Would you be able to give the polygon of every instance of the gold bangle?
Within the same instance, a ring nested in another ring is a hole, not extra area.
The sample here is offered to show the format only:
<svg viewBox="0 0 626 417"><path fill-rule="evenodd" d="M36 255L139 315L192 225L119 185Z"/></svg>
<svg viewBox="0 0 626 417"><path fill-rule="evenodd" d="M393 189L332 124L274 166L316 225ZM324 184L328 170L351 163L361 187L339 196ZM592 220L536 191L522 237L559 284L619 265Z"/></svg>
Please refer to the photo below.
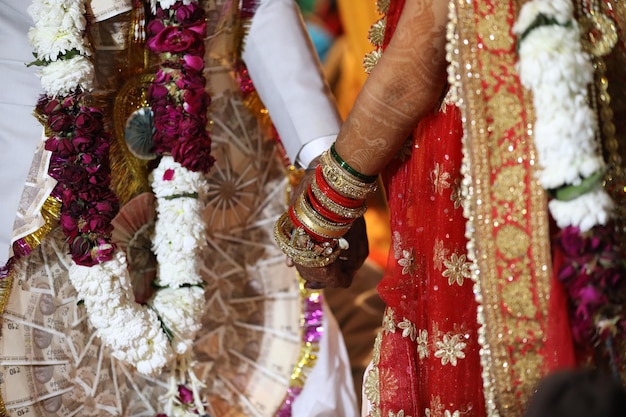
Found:
<svg viewBox="0 0 626 417"><path fill-rule="evenodd" d="M347 223L335 223L325 218L312 208L306 199L305 194L300 194L293 206L295 215L305 228L307 228L320 236L331 239L341 238L350 228L353 222Z"/></svg>
<svg viewBox="0 0 626 417"><path fill-rule="evenodd" d="M347 172L335 161L327 150L320 156L320 164L322 168L322 174L329 185L334 189L347 197L358 200L363 200L377 189L377 182L368 183L360 180Z"/></svg>
<svg viewBox="0 0 626 417"><path fill-rule="evenodd" d="M321 245L314 245L309 238L308 242L304 244L305 248L300 248L295 246L297 237L302 237L306 239L307 236L301 228L295 228L290 219L288 213L283 213L274 225L274 234L275 240L280 249L296 264L306 267L324 267L336 261L341 251L338 242L334 240Z"/></svg>
<svg viewBox="0 0 626 417"><path fill-rule="evenodd" d="M347 208L336 202L330 198L320 189L315 176L314 175L311 185L311 190L316 199L328 210L344 218L352 219L356 219L363 216L367 209L367 205L365 203L357 208Z"/></svg>

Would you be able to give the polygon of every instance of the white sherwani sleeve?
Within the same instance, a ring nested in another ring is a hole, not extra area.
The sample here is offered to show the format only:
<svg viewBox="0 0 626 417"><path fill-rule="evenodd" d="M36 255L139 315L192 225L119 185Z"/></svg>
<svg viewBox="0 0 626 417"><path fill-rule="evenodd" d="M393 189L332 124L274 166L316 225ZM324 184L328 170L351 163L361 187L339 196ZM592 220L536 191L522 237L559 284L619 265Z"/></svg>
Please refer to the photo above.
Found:
<svg viewBox="0 0 626 417"><path fill-rule="evenodd" d="M248 35L245 40L243 56L251 78L280 136L291 162L298 162L305 168L311 160L332 144L341 125L341 120L333 99L323 78L320 66L294 0L261 0L253 18Z"/></svg>
<svg viewBox="0 0 626 417"><path fill-rule="evenodd" d="M27 36L28 30L33 24L25 9L31 2L20 0L0 0L1 11L0 16L0 70L3 85L0 89L0 252L0 267L4 265L8 259L15 218L25 182L36 148L40 141L42 128L32 114L40 93L39 80L34 74L35 67L26 68L26 64L34 60Z"/></svg>

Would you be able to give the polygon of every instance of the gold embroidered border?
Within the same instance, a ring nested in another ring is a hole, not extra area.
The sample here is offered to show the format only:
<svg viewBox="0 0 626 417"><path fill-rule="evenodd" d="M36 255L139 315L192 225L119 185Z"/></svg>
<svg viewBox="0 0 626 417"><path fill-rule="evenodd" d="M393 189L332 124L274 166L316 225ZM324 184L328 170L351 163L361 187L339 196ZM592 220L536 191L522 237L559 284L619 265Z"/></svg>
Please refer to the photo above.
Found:
<svg viewBox="0 0 626 417"><path fill-rule="evenodd" d="M532 105L515 72L515 41L510 30L523 2L512 0L469 1L455 0L458 17L458 54L462 91L466 154L464 171L472 181L465 182L469 245L474 261L473 270L479 305L481 356L487 412L489 416L521 416L525 402L542 373L550 278L551 274L548 225L545 195L534 176L536 158L532 135Z"/></svg>

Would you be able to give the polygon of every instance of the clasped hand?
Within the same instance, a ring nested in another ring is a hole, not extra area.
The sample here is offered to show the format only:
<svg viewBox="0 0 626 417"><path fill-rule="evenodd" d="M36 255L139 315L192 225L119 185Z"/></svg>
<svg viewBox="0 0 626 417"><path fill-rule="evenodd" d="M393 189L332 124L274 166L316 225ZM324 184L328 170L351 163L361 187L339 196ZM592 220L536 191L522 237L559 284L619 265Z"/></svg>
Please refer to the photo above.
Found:
<svg viewBox="0 0 626 417"><path fill-rule="evenodd" d="M296 264L289 258L286 259L289 266L295 266L301 276L306 282L306 287L311 289L334 288L340 287L345 288L349 287L356 272L362 265L365 261L369 253L369 249L366 231L366 225L363 218L358 218L354 222L351 228L344 237L349 243L349 249L343 250L336 261L324 267L306 267ZM305 191L313 176L313 171L307 171L301 181L294 189L291 196L291 205L295 201L298 196Z"/></svg>

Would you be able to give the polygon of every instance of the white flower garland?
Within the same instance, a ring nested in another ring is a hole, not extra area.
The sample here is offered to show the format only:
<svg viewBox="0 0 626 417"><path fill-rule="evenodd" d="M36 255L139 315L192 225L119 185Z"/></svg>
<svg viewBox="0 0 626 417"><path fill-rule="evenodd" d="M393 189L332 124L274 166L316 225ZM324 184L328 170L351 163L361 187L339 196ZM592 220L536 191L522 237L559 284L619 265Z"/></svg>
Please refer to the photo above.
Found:
<svg viewBox="0 0 626 417"><path fill-rule="evenodd" d="M202 174L188 170L173 160L172 156L164 156L152 174L152 186L157 202L157 218L152 246L158 261L156 285L163 288L158 291L152 301L152 307L157 311L164 324L173 334L173 344L177 353L182 355L189 350L196 333L202 327L199 320L203 313L204 301L204 293L200 274L199 255L205 245L205 224L202 218L203 205L197 195L208 186Z"/></svg>
<svg viewBox="0 0 626 417"><path fill-rule="evenodd" d="M86 91L92 89L94 74L93 64L86 58L90 55L89 47L82 36L86 29L85 6L85 0L51 0L47 1L37 0L27 9L36 25L29 32L29 40L38 59L49 63L38 72L43 90L48 94L54 96L67 94L78 87ZM71 59L58 59L69 52L75 51L79 54Z"/></svg>
<svg viewBox="0 0 626 417"><path fill-rule="evenodd" d="M70 279L78 294L78 298L83 300L91 324L96 330L96 334L112 351L112 356L134 365L141 374L154 374L164 367L172 357L173 352L168 339L162 329L156 312L135 302L127 268L126 257L123 251L119 250L113 260L90 267L73 264L70 270Z"/></svg>
<svg viewBox="0 0 626 417"><path fill-rule="evenodd" d="M145 374L156 374L177 354L182 356L189 352L196 333L201 328L200 319L203 311L204 299L197 256L204 243L204 223L201 215L202 205L196 195L206 186L202 175L188 171L168 156L164 156L153 174L153 188L157 198L158 218L152 245L158 259L157 284L161 287L147 307L135 303L125 255L120 249L111 260L91 267L73 264L70 270L70 279L86 308L90 322L103 342L112 349L112 355L136 367L138 372ZM86 27L84 0L35 0L28 10L36 24L28 34L39 60L47 64L39 73L43 90L51 96L63 96L79 87L86 91L92 90L95 69L88 58L90 51L83 37ZM169 0L160 4L164 8L170 7L176 1ZM59 59L73 52L78 54L69 59ZM162 326L168 330L167 336Z"/></svg>
<svg viewBox="0 0 626 417"><path fill-rule="evenodd" d="M583 180L605 170L605 164L597 141L598 123L594 110L589 106L588 85L593 82L593 68L589 55L583 51L580 40L580 31L573 14L573 6L570 0L534 0L525 4L512 31L520 38L518 70L522 84L533 93L536 121L534 129L534 137L540 168L538 179L545 189L552 190L571 185L580 185ZM585 231L599 224L605 224L610 217L613 207L612 201L602 186L602 182L598 180L590 191L568 201L552 199L549 204L551 214L560 228L575 226ZM532 27L540 16L554 21L550 24Z"/></svg>

